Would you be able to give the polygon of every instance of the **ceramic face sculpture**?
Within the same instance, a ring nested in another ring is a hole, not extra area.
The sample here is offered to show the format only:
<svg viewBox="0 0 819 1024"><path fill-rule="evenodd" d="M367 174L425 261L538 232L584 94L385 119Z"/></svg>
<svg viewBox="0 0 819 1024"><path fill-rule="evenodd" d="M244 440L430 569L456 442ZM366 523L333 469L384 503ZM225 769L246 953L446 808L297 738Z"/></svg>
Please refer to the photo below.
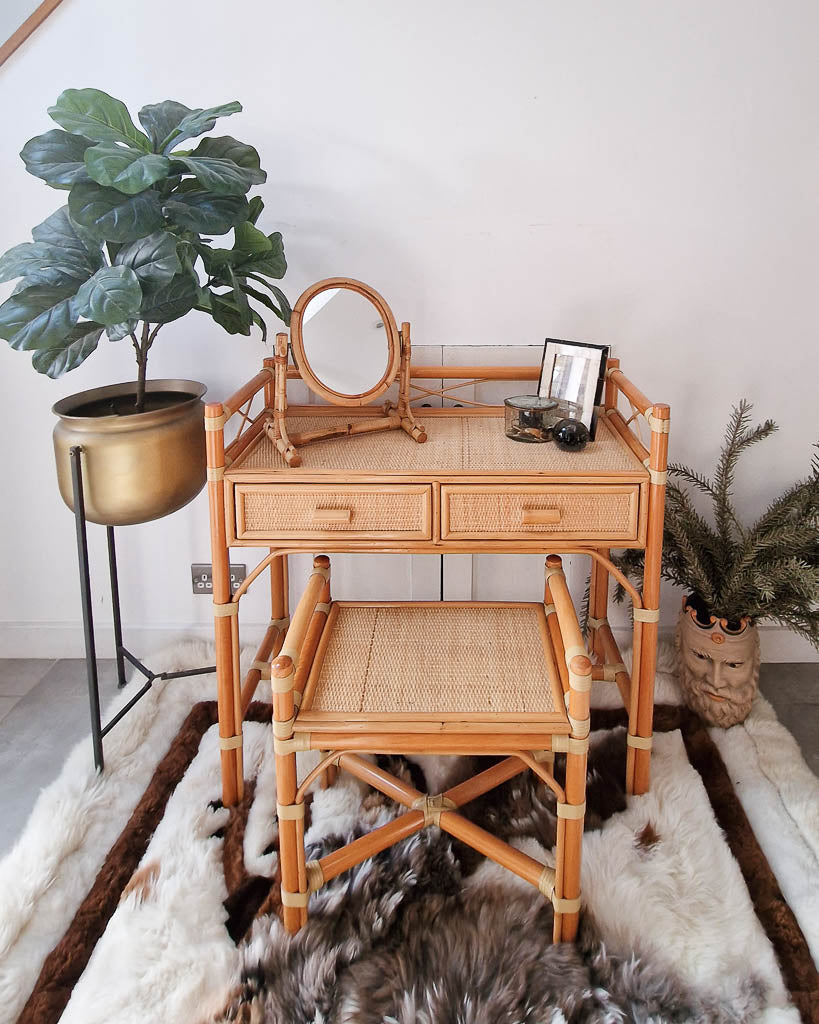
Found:
<svg viewBox="0 0 819 1024"><path fill-rule="evenodd" d="M748 622L740 633L726 632L719 620L708 626L698 624L692 611L683 607L677 632L677 645L679 653L681 686L685 703L709 723L726 728L743 721L749 713L757 690L760 659L759 637L756 627Z"/></svg>

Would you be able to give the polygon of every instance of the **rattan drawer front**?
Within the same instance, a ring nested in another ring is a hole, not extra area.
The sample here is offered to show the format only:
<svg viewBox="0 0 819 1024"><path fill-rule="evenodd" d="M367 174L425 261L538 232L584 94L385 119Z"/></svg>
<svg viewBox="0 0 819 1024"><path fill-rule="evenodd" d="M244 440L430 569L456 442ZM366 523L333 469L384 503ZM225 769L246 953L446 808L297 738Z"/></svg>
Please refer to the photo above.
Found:
<svg viewBox="0 0 819 1024"><path fill-rule="evenodd" d="M599 485L532 486L510 485L502 488L479 485L443 485L441 499L441 539L530 539L539 535L553 535L568 539L597 539L632 541L638 538L639 485Z"/></svg>
<svg viewBox="0 0 819 1024"><path fill-rule="evenodd" d="M430 485L336 485L240 484L235 487L237 539L308 539L340 534L352 539L367 539L375 535L380 539L431 539L432 490Z"/></svg>

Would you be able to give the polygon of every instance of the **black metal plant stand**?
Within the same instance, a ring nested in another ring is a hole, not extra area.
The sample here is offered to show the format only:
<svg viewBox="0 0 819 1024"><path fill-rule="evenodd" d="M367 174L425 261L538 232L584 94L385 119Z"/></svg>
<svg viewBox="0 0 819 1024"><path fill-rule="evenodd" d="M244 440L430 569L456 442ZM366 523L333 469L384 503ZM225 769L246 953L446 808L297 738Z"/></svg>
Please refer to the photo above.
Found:
<svg viewBox="0 0 819 1024"><path fill-rule="evenodd" d="M150 689L155 681L183 678L216 672L215 665L183 671L155 673L150 670L124 646L123 639L114 531L112 526L106 526L118 683L119 688L126 686L125 664L126 660L145 677L146 682L130 701L103 727L101 720L97 663L93 617L81 459L82 447L72 445L70 452L83 621L93 749L95 765L98 773L104 769L103 738L136 704Z"/></svg>

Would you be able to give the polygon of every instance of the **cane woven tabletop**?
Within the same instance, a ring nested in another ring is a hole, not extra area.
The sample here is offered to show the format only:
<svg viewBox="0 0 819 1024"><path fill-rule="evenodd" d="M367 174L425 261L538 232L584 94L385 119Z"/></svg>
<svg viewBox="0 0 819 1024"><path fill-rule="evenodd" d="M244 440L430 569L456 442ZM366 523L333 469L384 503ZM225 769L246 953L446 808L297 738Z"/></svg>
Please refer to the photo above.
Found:
<svg viewBox="0 0 819 1024"><path fill-rule="evenodd" d="M308 711L323 712L404 716L439 714L536 716L542 721L561 722L566 721L558 681L551 678L551 645L548 658L543 645L550 644L542 605L425 604L363 605L340 603Z"/></svg>
<svg viewBox="0 0 819 1024"><path fill-rule="evenodd" d="M230 466L229 475L239 472L284 471L295 480L300 474L332 472L401 473L484 473L488 472L569 474L628 473L644 478L647 474L642 464L601 416L596 438L583 452L566 453L552 443L528 444L511 440L505 436L503 416L476 416L452 415L429 417L425 422L422 410L415 410L416 418L427 429L428 441L419 445L401 431L386 431L332 439L298 448L303 464L297 468L287 468L285 461L264 433ZM286 422L291 433L313 430L345 422L344 416L294 416Z"/></svg>

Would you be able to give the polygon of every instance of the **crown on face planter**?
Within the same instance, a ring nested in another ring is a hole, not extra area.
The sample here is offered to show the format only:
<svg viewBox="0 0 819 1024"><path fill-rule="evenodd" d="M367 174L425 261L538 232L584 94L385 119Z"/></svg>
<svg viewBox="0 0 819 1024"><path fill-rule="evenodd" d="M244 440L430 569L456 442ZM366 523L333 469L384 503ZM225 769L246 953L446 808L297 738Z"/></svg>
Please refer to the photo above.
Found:
<svg viewBox="0 0 819 1024"><path fill-rule="evenodd" d="M680 660L680 683L685 703L708 723L725 728L743 722L750 712L758 687L760 656L760 645L757 627L748 616L740 620L736 629L731 629L728 620L711 616L707 625L698 619L696 610L684 599L676 635L676 643Z"/></svg>

